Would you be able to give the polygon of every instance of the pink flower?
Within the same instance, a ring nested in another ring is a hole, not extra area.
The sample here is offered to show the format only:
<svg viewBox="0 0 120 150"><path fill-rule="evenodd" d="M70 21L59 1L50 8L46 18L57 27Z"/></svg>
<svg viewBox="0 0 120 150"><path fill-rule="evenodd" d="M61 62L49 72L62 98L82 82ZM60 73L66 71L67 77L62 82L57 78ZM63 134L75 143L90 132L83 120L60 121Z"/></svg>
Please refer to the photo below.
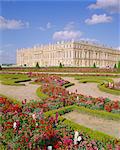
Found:
<svg viewBox="0 0 120 150"><path fill-rule="evenodd" d="M26 104L27 100L25 98L22 102L23 105Z"/></svg>
<svg viewBox="0 0 120 150"><path fill-rule="evenodd" d="M33 121L34 120L36 120L36 113L32 114Z"/></svg>

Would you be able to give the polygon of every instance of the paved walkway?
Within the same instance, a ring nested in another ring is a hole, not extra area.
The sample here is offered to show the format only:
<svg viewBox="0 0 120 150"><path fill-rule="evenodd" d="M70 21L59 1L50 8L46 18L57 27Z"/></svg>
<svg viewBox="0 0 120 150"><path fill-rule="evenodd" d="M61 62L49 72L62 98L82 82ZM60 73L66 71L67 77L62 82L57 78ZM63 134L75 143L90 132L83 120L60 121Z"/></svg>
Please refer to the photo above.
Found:
<svg viewBox="0 0 120 150"><path fill-rule="evenodd" d="M41 85L29 84L29 82L23 82L21 83L26 85L24 86L13 86L0 84L0 94L2 94L9 97L14 98L18 100L22 100L21 101L25 99L30 100L37 100L41 99L36 95L36 92L37 88Z"/></svg>
<svg viewBox="0 0 120 150"><path fill-rule="evenodd" d="M67 90L71 92L75 92L76 88L78 90L76 91L80 94L81 94L94 97L105 97L109 98L114 101L115 100L116 100L120 101L120 96L116 95L114 95L104 92L100 91L97 86L99 84L95 83L79 83L79 80L75 80L74 77L63 77L63 79L67 80L75 84L75 85L72 86L67 88ZM113 80L118 81L120 81L120 78L113 78Z"/></svg>
<svg viewBox="0 0 120 150"><path fill-rule="evenodd" d="M92 129L94 130L98 130L99 131L115 137L118 138L120 138L120 121L109 120L102 118L95 117L91 115L86 114L77 112L78 111L75 111L68 113L62 116L65 118L73 121L79 124Z"/></svg>
<svg viewBox="0 0 120 150"><path fill-rule="evenodd" d="M111 75L120 77L120 73L101 73L97 72L99 73L90 72L86 73L87 72L34 72L32 73L37 73L42 74L40 73L47 74L56 74L69 75L67 74L72 75L102 75L106 76L107 75ZM10 72L6 71L1 71L0 73L30 73L28 72L18 72L8 71Z"/></svg>

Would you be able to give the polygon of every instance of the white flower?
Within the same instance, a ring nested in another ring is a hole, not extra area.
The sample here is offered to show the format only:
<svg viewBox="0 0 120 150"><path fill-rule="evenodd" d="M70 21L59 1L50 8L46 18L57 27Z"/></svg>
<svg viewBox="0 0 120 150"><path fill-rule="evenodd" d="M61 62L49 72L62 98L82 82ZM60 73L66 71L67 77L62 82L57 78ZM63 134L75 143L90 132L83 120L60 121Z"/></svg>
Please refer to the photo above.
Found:
<svg viewBox="0 0 120 150"><path fill-rule="evenodd" d="M82 139L82 137L80 136L78 136L77 141L79 141L79 143Z"/></svg>
<svg viewBox="0 0 120 150"><path fill-rule="evenodd" d="M36 128L38 125L38 123L36 123Z"/></svg>
<svg viewBox="0 0 120 150"><path fill-rule="evenodd" d="M77 145L78 138L77 140L79 133L78 131L75 131L74 140L74 145Z"/></svg>
<svg viewBox="0 0 120 150"><path fill-rule="evenodd" d="M15 121L13 124L13 128L16 129L17 127L17 123Z"/></svg>
<svg viewBox="0 0 120 150"><path fill-rule="evenodd" d="M48 146L47 149L48 150L52 150L52 146Z"/></svg>
<svg viewBox="0 0 120 150"><path fill-rule="evenodd" d="M75 133L74 137L77 138L79 134L78 130L77 132L76 130Z"/></svg>

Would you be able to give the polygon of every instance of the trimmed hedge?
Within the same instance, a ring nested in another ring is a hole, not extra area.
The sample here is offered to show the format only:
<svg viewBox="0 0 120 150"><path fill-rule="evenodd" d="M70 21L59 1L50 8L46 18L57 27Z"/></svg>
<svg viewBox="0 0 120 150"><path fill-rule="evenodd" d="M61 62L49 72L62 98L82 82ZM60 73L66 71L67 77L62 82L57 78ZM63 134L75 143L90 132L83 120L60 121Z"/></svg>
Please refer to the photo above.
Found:
<svg viewBox="0 0 120 150"><path fill-rule="evenodd" d="M108 89L110 88L105 87L105 83L112 82L114 81L110 78L108 77L104 78L106 77L100 77L102 76L98 77L91 77L93 76L89 77L91 76L85 77L78 76L74 78L77 80L79 80L80 83L84 83L91 82L99 83L98 86L99 90L103 91L104 92L116 95L120 95L120 90L112 89Z"/></svg>
<svg viewBox="0 0 120 150"><path fill-rule="evenodd" d="M37 96L43 100L49 97L47 96L49 95L43 94L45 93L41 92L41 87L37 88L36 92Z"/></svg>
<svg viewBox="0 0 120 150"><path fill-rule="evenodd" d="M105 84L99 84L98 87L101 91L105 92L116 95L120 95L120 90L114 89L110 89L106 87L105 88Z"/></svg>
<svg viewBox="0 0 120 150"><path fill-rule="evenodd" d="M96 117L100 117L106 119L115 120L120 121L120 115L118 114L108 112L100 110L92 110L88 108L86 108L82 106L70 105L72 106L69 106L55 110L52 110L45 113L46 116L50 116L56 113L57 112L61 115L65 114L66 113L70 112L74 110L76 110L81 113L85 113Z"/></svg>
<svg viewBox="0 0 120 150"><path fill-rule="evenodd" d="M31 81L31 79L22 79L24 80L18 80L14 82L17 83L18 83Z"/></svg>
<svg viewBox="0 0 120 150"><path fill-rule="evenodd" d="M68 84L65 84L62 86L66 88L74 85L74 83L66 83Z"/></svg>
<svg viewBox="0 0 120 150"><path fill-rule="evenodd" d="M59 116L59 120L64 124L70 127L71 127L72 130L76 130L83 133L84 131L84 134L88 135L91 139L100 141L101 142L105 144L105 145L109 143L110 142L114 143L114 141L116 141L120 142L120 140L117 140L115 137L108 135L96 130L93 130L84 126L78 124L61 116ZM66 113L70 112L74 110L76 110L82 113L86 113L94 116L101 117L107 119L120 120L120 115L116 114L109 113L104 111L94 110L90 110L90 109L73 105L71 106L69 106L55 110L49 111L43 114L47 117L52 116L54 116L57 111L59 114L60 115L64 115Z"/></svg>
<svg viewBox="0 0 120 150"><path fill-rule="evenodd" d="M70 126L72 130L76 130L83 133L83 132L91 138L91 139L100 141L101 142L105 144L105 145L109 143L110 142L114 143L115 140L118 140L116 138L103 133L98 131L94 130L91 129L78 124L71 121L67 119L63 119L63 122L64 124L69 126L69 128Z"/></svg>

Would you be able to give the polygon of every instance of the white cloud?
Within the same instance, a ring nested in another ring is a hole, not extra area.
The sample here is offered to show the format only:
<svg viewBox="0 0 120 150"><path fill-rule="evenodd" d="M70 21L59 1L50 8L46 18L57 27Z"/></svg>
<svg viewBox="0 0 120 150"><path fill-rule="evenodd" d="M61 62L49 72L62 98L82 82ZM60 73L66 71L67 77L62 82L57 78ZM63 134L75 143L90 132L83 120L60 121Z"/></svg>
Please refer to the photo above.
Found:
<svg viewBox="0 0 120 150"><path fill-rule="evenodd" d="M111 16L107 16L106 14L99 15L96 14L92 15L92 17L85 20L85 23L90 25L102 23L108 23L112 21L112 17Z"/></svg>
<svg viewBox="0 0 120 150"><path fill-rule="evenodd" d="M45 31L52 28L53 26L49 21L45 26L46 27L41 26L37 28L40 29L38 30Z"/></svg>
<svg viewBox="0 0 120 150"><path fill-rule="evenodd" d="M15 19L9 20L7 19L2 16L0 16L0 29L19 29L29 27L29 23L28 22L24 22L20 20L13 20Z"/></svg>
<svg viewBox="0 0 120 150"><path fill-rule="evenodd" d="M104 9L110 12L111 13L115 13L120 12L120 0L97 0L95 4L91 4L88 8L93 9Z"/></svg>
<svg viewBox="0 0 120 150"><path fill-rule="evenodd" d="M73 30L75 28L75 24L72 20L72 22L70 22L64 27L64 31L65 30L69 31L67 30Z"/></svg>
<svg viewBox="0 0 120 150"><path fill-rule="evenodd" d="M83 33L79 30L76 30L75 27L75 22L71 21L72 22L67 23L63 29L64 30L56 31L53 35L53 39L56 40L70 40L74 39L75 40L80 39L80 38L82 34Z"/></svg>
<svg viewBox="0 0 120 150"><path fill-rule="evenodd" d="M53 35L53 39L56 40L65 40L78 39L81 37L82 33L79 31L69 31L65 30L67 31L64 30L63 31L59 31L54 33Z"/></svg>

